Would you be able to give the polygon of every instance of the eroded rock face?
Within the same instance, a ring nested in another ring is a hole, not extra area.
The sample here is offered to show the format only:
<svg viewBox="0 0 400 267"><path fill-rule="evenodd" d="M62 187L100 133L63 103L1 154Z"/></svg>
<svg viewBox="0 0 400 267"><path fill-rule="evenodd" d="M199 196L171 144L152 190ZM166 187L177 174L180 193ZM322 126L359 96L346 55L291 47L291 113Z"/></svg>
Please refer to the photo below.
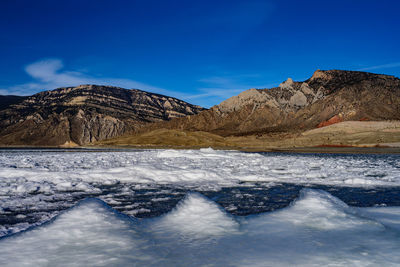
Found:
<svg viewBox="0 0 400 267"><path fill-rule="evenodd" d="M197 130L213 132L224 136L233 135L241 135L274 132L301 131L332 124L339 121L358 120L400 120L400 80L396 77L356 71L329 70L327 71L317 70L310 79L303 82L296 82L289 78L278 87L270 89L251 89L228 99L206 111L194 116L180 119L175 119L167 123L163 123L153 126L153 128L159 127L186 130Z"/></svg>
<svg viewBox="0 0 400 267"><path fill-rule="evenodd" d="M91 85L82 85L77 87L60 88L55 90L42 92L27 98L21 102L10 106L0 112L0 144L7 145L31 145L54 146L68 144L76 144L81 145L96 141L119 136L134 131L146 123L168 120L172 118L196 114L204 109L175 98L134 89L130 90L115 87Z"/></svg>
<svg viewBox="0 0 400 267"><path fill-rule="evenodd" d="M330 120L324 121L318 124L317 128L319 128L327 126L338 123L343 121L342 118L341 114L337 115L336 115L329 119Z"/></svg>

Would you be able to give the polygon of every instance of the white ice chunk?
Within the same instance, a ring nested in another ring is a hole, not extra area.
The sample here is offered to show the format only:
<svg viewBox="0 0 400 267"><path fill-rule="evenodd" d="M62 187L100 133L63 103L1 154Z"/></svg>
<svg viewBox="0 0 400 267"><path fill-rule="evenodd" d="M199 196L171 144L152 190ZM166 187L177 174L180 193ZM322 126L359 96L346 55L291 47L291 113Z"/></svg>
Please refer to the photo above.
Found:
<svg viewBox="0 0 400 267"><path fill-rule="evenodd" d="M357 214L355 209L351 208L343 202L337 198L324 191L319 190L303 189L300 194L300 198L291 205L291 207L275 213L276 216L280 216L280 219L289 222L318 229L347 229L356 227L367 224L369 226L380 227L383 225L370 220L363 220Z"/></svg>
<svg viewBox="0 0 400 267"><path fill-rule="evenodd" d="M210 147L206 148L200 148L200 152L207 153L215 153L216 151Z"/></svg>
<svg viewBox="0 0 400 267"><path fill-rule="evenodd" d="M155 221L151 229L158 232L165 232L178 234L183 238L190 239L188 240L222 236L229 234L233 234L238 231L238 223L220 207L214 202L196 193L190 193L179 203L175 209L158 220Z"/></svg>
<svg viewBox="0 0 400 267"><path fill-rule="evenodd" d="M159 218L143 220L139 222L134 221L113 211L102 202L94 200L85 201L59 216L53 221L29 231L0 240L0 266L7 266L209 266L397 266L400 261L400 233L397 227L400 223L399 207L393 208L380 207L364 209L352 208L325 192L316 190L305 190L299 199L287 208L273 212L234 219L212 201L198 194L190 194L169 213Z"/></svg>
<svg viewBox="0 0 400 267"><path fill-rule="evenodd" d="M18 234L0 241L0 266L118 266L128 262L133 262L138 264L142 262L151 263L153 258L141 251L149 244L138 234L132 221L119 215L107 208L103 202L91 199L83 202L79 205L57 217L54 221L29 231Z"/></svg>

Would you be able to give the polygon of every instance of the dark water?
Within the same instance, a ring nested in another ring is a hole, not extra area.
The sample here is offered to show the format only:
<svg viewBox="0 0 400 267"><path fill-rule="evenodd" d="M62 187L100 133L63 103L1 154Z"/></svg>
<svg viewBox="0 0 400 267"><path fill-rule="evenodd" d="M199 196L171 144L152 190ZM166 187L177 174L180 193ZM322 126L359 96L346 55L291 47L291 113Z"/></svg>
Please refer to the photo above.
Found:
<svg viewBox="0 0 400 267"><path fill-rule="evenodd" d="M340 199L350 206L364 207L379 206L400 206L400 187L357 188L322 186L304 186L292 184L281 184L270 187L270 184L256 183L247 184L245 183L240 186L224 188L218 191L204 191L191 188L177 188L173 186L162 186L136 190L132 188L126 194L126 185L100 186L102 194L83 194L79 192L69 192L56 198L42 199L47 205L26 208L16 207L14 209L6 208L0 216L0 225L11 227L17 224L27 223L31 225L42 221L44 215L51 216L74 205L81 200L90 197L96 197L104 200L112 207L121 212L139 218L146 218L157 217L170 211L190 192L198 192L216 202L231 214L242 216L272 211L286 207L298 197L301 189L305 188L320 189L326 191ZM138 213L131 214L132 209ZM112 197L107 199L107 195Z"/></svg>

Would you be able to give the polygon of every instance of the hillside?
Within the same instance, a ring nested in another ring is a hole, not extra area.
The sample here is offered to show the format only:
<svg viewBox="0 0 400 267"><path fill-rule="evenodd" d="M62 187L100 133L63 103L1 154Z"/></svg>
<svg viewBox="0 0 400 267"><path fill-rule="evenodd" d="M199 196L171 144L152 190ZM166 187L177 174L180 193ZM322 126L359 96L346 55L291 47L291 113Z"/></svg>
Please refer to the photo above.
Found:
<svg viewBox="0 0 400 267"><path fill-rule="evenodd" d="M162 129L158 129L153 131L147 132L142 134L130 135L114 138L93 143L96 146L129 147L148 148L200 148L204 147L225 148L229 148L238 147L236 143L230 142L225 138L211 133L196 131L196 132Z"/></svg>
<svg viewBox="0 0 400 267"><path fill-rule="evenodd" d="M333 70L325 71L317 70L309 79L303 82L295 82L290 78L275 88L269 89L250 89L226 100L208 110L204 111L197 115L172 120L168 122L158 123L151 125L152 129L161 128L211 132L222 136L241 135L247 135L288 132L301 132L311 129L324 126L343 121L367 121L400 120L400 80L396 77L365 72Z"/></svg>
<svg viewBox="0 0 400 267"><path fill-rule="evenodd" d="M136 130L147 123L168 120L172 118L196 114L204 109L175 98L134 89L130 90L116 87L91 85L82 85L77 87L60 88L55 90L42 92L26 98L0 111L0 145L7 146L22 145L45 146L56 146L63 145L70 146L87 144L92 142L122 135Z"/></svg>
<svg viewBox="0 0 400 267"><path fill-rule="evenodd" d="M330 70L326 71L318 70L304 82L296 82L289 78L278 87L269 89L250 89L226 100L208 110L171 97L134 90L106 86L86 85L58 89L39 93L21 100L0 111L0 145L68 146L92 144L102 146L166 147L207 147L253 149L311 146L374 146L378 144L399 143L400 139L398 128L400 119L400 80L392 76L354 71ZM354 132L348 131L352 127Z"/></svg>
<svg viewBox="0 0 400 267"><path fill-rule="evenodd" d="M17 104L21 102L25 99L28 98L23 96L5 95L0 95L0 111L5 109L12 105Z"/></svg>
<svg viewBox="0 0 400 267"><path fill-rule="evenodd" d="M326 71L317 70L309 79L303 82L296 82L289 78L278 87L270 89L250 89L226 100L208 110L203 111L196 115L173 119L169 121L149 124L140 129L138 133L97 143L95 145L115 146L176 147L204 147L211 146L217 148L231 147L235 149L267 151L273 149L311 147L374 147L379 146L400 147L400 81L397 77L363 72L334 70ZM188 138L196 132L196 140ZM212 135L212 139L217 141L210 142L210 138L205 134Z"/></svg>
<svg viewBox="0 0 400 267"><path fill-rule="evenodd" d="M250 151L296 150L302 148L319 148L318 152L341 151L346 148L393 148L390 152L400 152L400 121L346 121L330 125L325 127L317 128L300 133L280 133L260 135L238 136L232 136L224 137L207 132L160 129L147 132L141 134L129 135L96 142L92 145L96 146L119 147L152 148L197 148L212 147L218 149L234 149Z"/></svg>

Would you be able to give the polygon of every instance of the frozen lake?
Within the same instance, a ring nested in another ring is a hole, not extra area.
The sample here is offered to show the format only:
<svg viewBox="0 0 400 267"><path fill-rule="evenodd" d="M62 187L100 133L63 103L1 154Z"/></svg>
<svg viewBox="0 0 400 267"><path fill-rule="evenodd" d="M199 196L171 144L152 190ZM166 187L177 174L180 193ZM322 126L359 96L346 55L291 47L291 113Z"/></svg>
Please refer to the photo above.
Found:
<svg viewBox="0 0 400 267"><path fill-rule="evenodd" d="M24 264L27 260L36 265L68 265L73 259L79 265L124 265L128 264L184 266L191 265L245 266L308 265L313 264L360 265L373 264L396 265L400 260L400 155L363 155L251 153L204 149L196 150L84 151L70 150L0 150L0 237L0 265Z"/></svg>

